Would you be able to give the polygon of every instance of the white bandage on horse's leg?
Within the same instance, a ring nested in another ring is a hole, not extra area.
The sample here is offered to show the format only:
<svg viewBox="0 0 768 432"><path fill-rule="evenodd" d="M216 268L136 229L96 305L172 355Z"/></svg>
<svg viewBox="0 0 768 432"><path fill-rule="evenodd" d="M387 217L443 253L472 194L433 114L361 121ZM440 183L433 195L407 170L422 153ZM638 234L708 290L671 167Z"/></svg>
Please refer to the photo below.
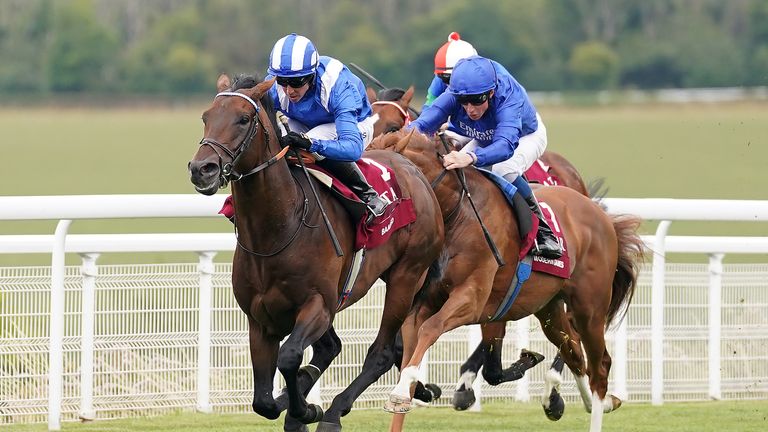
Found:
<svg viewBox="0 0 768 432"><path fill-rule="evenodd" d="M592 406L592 396L587 375L577 376L576 379L577 387L581 396L586 412L591 412Z"/></svg>
<svg viewBox="0 0 768 432"><path fill-rule="evenodd" d="M409 366L402 370L399 381L391 393L391 394L407 398L410 398L410 387L412 383L418 380L419 370L417 366Z"/></svg>
<svg viewBox="0 0 768 432"><path fill-rule="evenodd" d="M456 387L456 391L460 390L463 385L466 390L472 389L473 383L477 377L477 373L469 371L465 371L460 377Z"/></svg>
<svg viewBox="0 0 768 432"><path fill-rule="evenodd" d="M596 392L592 393L591 400L591 409L590 428L590 432L601 432L602 428L602 424L603 412L601 405L603 405L603 401L599 397Z"/></svg>
<svg viewBox="0 0 768 432"><path fill-rule="evenodd" d="M553 388L559 393L560 388L563 381L563 378L561 373L554 369L550 368L545 375L545 380L544 393L542 396L542 406L548 409L550 404L550 395Z"/></svg>

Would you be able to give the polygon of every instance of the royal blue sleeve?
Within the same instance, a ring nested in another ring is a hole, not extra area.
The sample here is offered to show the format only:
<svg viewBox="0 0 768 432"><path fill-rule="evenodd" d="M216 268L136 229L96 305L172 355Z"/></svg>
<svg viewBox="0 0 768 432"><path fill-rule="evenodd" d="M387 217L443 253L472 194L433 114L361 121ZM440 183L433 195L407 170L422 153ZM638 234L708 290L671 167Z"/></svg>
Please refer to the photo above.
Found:
<svg viewBox="0 0 768 432"><path fill-rule="evenodd" d="M268 91L269 97L272 99L273 105L277 110L282 111L278 95L277 89L277 85L276 83L272 85Z"/></svg>
<svg viewBox="0 0 768 432"><path fill-rule="evenodd" d="M436 132L442 124L446 122L451 113L455 110L457 103L454 95L445 91L435 100L433 104L426 108L418 118L418 119L410 123L409 128L414 128L423 133L431 134Z"/></svg>
<svg viewBox="0 0 768 432"><path fill-rule="evenodd" d="M362 136L359 130L356 115L358 101L355 88L348 82L344 83L337 82L333 88L329 102L329 109L333 114L338 139L334 140L314 140L310 150L334 160L347 161L356 161L362 156L363 148Z"/></svg>
<svg viewBox="0 0 768 432"><path fill-rule="evenodd" d="M483 166L492 165L507 160L512 157L519 141L522 124L522 119L523 99L511 97L502 102L496 109L495 115L497 123L495 128L493 140L487 147L478 147L475 152L477 159L476 166Z"/></svg>

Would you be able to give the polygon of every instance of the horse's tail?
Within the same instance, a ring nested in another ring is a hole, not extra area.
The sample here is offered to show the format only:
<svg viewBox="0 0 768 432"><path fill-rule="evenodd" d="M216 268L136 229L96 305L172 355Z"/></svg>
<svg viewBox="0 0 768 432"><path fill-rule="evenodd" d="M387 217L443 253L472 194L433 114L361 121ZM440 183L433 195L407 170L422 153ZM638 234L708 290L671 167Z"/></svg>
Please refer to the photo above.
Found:
<svg viewBox="0 0 768 432"><path fill-rule="evenodd" d="M618 259L612 285L612 295L606 319L606 325L610 325L625 304L628 308L634 295L639 269L645 254L645 246L637 231L642 221L639 217L631 215L611 215L618 242ZM624 318L625 310L619 320Z"/></svg>

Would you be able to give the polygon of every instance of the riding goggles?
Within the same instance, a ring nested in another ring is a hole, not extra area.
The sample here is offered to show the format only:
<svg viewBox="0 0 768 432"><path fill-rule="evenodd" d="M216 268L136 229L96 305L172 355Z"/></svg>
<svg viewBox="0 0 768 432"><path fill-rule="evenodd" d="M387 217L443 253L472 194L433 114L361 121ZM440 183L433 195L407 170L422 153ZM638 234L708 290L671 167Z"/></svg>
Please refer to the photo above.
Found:
<svg viewBox="0 0 768 432"><path fill-rule="evenodd" d="M438 78L446 85L448 85L450 81L451 73L447 72L445 72L437 74Z"/></svg>
<svg viewBox="0 0 768 432"><path fill-rule="evenodd" d="M488 101L491 90L480 94L460 95L455 95L457 102L461 105L469 105L478 106Z"/></svg>
<svg viewBox="0 0 768 432"><path fill-rule="evenodd" d="M278 85L283 87L300 88L312 80L315 74L310 74L302 76L294 77L285 77L277 76L276 81Z"/></svg>

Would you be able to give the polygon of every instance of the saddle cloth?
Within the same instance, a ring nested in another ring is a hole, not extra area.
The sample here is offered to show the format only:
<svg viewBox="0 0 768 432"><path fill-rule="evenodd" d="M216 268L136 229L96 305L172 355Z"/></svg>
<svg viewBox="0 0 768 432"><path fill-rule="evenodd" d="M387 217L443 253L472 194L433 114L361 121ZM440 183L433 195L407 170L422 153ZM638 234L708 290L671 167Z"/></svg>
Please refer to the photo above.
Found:
<svg viewBox="0 0 768 432"><path fill-rule="evenodd" d="M553 232L560 242L563 247L564 252L563 256L557 259L549 259L534 255L532 265L532 270L546 273L566 279L570 277L570 259L567 252L567 245L562 229L552 208L545 201L538 201L543 214ZM485 169L478 169L498 186L507 199L509 206L513 205L512 196L516 192L517 188L500 176ZM519 260L521 260L532 251L539 224L538 218L531 212L531 230L521 244Z"/></svg>
<svg viewBox="0 0 768 432"><path fill-rule="evenodd" d="M562 183L558 177L549 173L550 167L542 162L540 159L537 159L531 167L524 174L529 183L536 183L544 185L562 185Z"/></svg>
<svg viewBox="0 0 768 432"><path fill-rule="evenodd" d="M355 242L355 251L364 248L370 250L386 242L392 233L416 220L416 213L411 199L402 197L399 185L393 172L390 168L370 159L364 158L356 162L369 183L380 195L384 199L390 202L384 215L373 220L370 225L366 225L367 209L365 205L349 188L327 171L315 164L306 164L308 171L322 184L329 188L347 210L355 224L356 237ZM233 199L230 194L219 213L229 218L234 215Z"/></svg>

